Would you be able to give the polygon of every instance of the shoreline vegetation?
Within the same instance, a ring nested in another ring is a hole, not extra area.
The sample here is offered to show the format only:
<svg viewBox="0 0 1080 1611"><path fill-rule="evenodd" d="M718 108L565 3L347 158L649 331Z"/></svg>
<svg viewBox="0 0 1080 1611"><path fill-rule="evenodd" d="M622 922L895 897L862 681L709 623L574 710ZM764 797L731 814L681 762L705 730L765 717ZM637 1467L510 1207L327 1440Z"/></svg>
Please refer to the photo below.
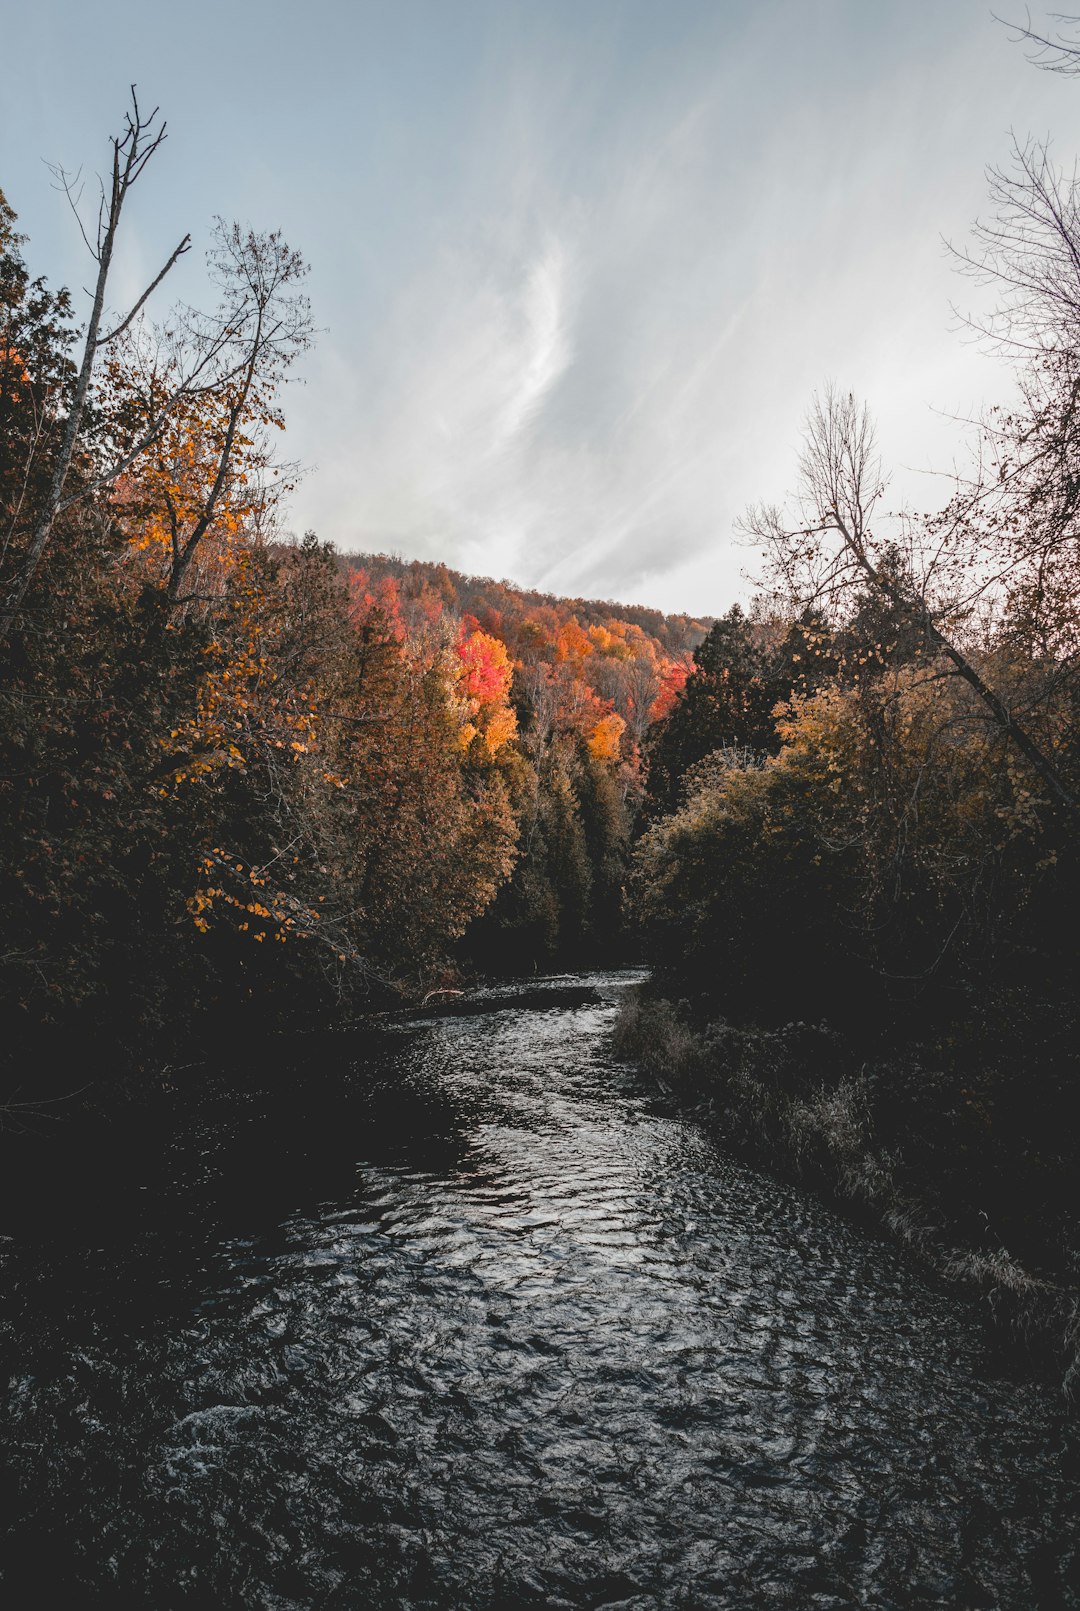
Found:
<svg viewBox="0 0 1080 1611"><path fill-rule="evenodd" d="M919 1050L860 1058L829 1026L794 1022L771 1029L738 1028L722 1019L695 1021L687 1003L673 1003L648 983L632 988L624 998L613 1033L615 1052L664 1083L687 1109L698 1114L736 1153L779 1177L808 1188L851 1217L903 1245L929 1272L974 1295L998 1333L1020 1346L1030 1362L1060 1382L1067 1401L1074 1403L1080 1388L1080 1288L1076 1248L1041 1249L1049 1265L1026 1264L1001 1243L988 1216L970 1193L942 1191L950 1166L948 1138L938 1136L938 1156L928 1157L919 1122L926 1117L913 1107L897 1124L896 1094L902 1073L912 1085L933 1086L934 1076L918 1065ZM916 1146L905 1154L902 1130Z"/></svg>

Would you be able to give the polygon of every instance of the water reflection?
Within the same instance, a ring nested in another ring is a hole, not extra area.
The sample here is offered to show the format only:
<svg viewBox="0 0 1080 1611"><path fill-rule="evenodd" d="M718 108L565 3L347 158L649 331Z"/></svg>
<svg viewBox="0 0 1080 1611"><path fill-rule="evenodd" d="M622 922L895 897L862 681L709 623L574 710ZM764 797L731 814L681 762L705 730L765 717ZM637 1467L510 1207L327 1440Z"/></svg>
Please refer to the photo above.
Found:
<svg viewBox="0 0 1080 1611"><path fill-rule="evenodd" d="M987 1370L980 1340L951 1297L931 1292L896 1255L801 1196L734 1163L609 1056L607 1006L435 1021L400 1045L409 1092L439 1124L377 1156L358 1145L354 1178L257 1234L217 1241L204 1275L174 1281L172 1310L138 1303L121 1337L109 1330L109 1310L131 1264L102 1253L98 1294L77 1323L39 1319L44 1281L21 1316L6 1429L20 1486L8 1503L10 1560L35 1560L39 1582L77 1588L78 1603L267 1607L621 1607L1047 1607L1070 1604L1079 1491L1051 1394Z"/></svg>

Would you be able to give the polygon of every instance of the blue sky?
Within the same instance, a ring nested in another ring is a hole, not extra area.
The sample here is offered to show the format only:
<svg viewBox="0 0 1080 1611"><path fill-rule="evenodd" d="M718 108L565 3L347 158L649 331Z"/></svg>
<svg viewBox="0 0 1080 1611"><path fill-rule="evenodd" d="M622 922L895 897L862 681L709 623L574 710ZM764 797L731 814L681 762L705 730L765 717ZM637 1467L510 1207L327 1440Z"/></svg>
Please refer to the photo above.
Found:
<svg viewBox="0 0 1080 1611"><path fill-rule="evenodd" d="M33 270L80 288L90 278L76 231L42 159L101 169L131 81L167 115L171 136L137 191L115 285L119 303L189 230L204 245L215 214L283 231L308 260L319 342L287 398L288 452L310 467L291 510L296 530L312 526L345 549L381 547L547 588L712 612L747 594L754 558L733 539L733 522L750 500L779 497L792 480L801 420L812 392L829 378L864 395L876 414L894 501L930 508L943 492L935 476L965 450L953 419L1005 393L1009 376L958 333L949 303L972 295L950 266L941 236L961 242L985 198L985 166L1006 160L1010 133L1050 136L1066 167L1080 150L1080 84L1034 70L986 5L969 0L575 0L401 0L384 4L231 0L175 5L1 1L6 67L0 114L0 184L19 213ZM202 277L192 252L171 290L198 301Z"/></svg>

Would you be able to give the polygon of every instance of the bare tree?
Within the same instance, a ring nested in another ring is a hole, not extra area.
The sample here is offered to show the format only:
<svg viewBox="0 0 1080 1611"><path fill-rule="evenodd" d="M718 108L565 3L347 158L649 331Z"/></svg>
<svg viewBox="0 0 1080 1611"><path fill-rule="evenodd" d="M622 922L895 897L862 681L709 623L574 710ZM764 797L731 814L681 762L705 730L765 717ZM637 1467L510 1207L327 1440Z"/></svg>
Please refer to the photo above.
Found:
<svg viewBox="0 0 1080 1611"><path fill-rule="evenodd" d="M251 482L264 473L271 457L265 441L268 427L282 424L274 397L290 365L311 340L309 303L299 287L307 271L302 258L275 232L261 234L219 221L209 263L222 300L210 316L187 308L168 326L140 330L130 338L125 375L119 389L119 409L127 436L105 475L110 481L135 461L156 458L169 529L170 556L162 600L168 610L188 602L188 576L199 549L236 481L246 483L245 503L255 516L266 511L273 497L265 482L254 497ZM196 433L204 462L198 494L181 502L170 493L169 484L176 479L168 462L179 440Z"/></svg>
<svg viewBox="0 0 1080 1611"><path fill-rule="evenodd" d="M1052 801L1075 817L1080 805L1050 745L1036 739L1027 715L1040 702L1047 710L1074 685L1080 665L1080 175L1057 167L1046 141L1014 141L1012 163L988 172L992 212L976 221L970 243L952 250L961 271L998 292L997 308L987 316L965 315L967 325L1015 361L1019 388L1014 401L978 420L977 450L969 473L954 478L953 494L938 515L886 525L879 505L883 487L869 414L853 398L829 389L812 407L807 424L797 519L767 505L750 510L743 529L767 546L776 586L794 604L823 603L857 585L886 600L899 617L920 628L928 646L971 686L990 719L1042 779ZM997 621L999 642L1025 643L1030 653L1022 690L1008 701L982 674L988 660L969 648L973 625ZM1048 70L1080 74L1080 17L1058 16L1059 32L1044 36L1031 27L1030 15L1016 36L1035 48L1031 59ZM873 531L875 516L886 535Z"/></svg>
<svg viewBox="0 0 1080 1611"><path fill-rule="evenodd" d="M1045 784L1051 799L1073 815L1080 811L1080 803L1041 746L985 678L943 624L958 613L956 598L935 597L932 582L945 540L939 540L936 552L925 555L919 571L911 562L915 550L899 557L895 540L876 537L872 518L884 489L872 422L867 409L851 395L830 387L814 399L808 416L800 465L799 521L791 521L778 506L752 506L741 524L743 531L765 547L775 576L793 605L801 609L834 601L853 586L868 588L888 602L899 618L919 627L929 648L944 658L977 695L995 726L1019 750Z"/></svg>
<svg viewBox="0 0 1080 1611"><path fill-rule="evenodd" d="M0 603L0 642L9 634L51 537L57 517L65 507L65 489L77 448L96 360L102 349L121 336L181 255L190 248L190 235L186 235L125 317L109 333L101 334L108 283L122 216L130 191L166 137L166 125L158 122L158 108L145 117L132 86L132 109L127 113L123 133L113 138L111 173L108 189L103 182L94 244L83 229L83 237L98 266L92 304L76 381L47 494L35 516L19 566ZM73 206L73 181L61 168L56 171Z"/></svg>
<svg viewBox="0 0 1080 1611"><path fill-rule="evenodd" d="M1080 191L1076 166L1068 176L1051 158L1049 141L1014 141L1010 166L989 168L987 177L993 214L975 221L970 245L949 247L961 272L999 292L999 305L987 318L961 313L963 323L1020 360L1080 349Z"/></svg>

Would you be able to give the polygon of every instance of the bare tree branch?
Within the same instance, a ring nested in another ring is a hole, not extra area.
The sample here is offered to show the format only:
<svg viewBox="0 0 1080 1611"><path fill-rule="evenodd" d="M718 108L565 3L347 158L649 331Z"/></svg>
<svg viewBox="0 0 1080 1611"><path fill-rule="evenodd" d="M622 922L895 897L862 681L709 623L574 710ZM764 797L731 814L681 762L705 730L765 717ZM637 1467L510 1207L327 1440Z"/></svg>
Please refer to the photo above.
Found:
<svg viewBox="0 0 1080 1611"><path fill-rule="evenodd" d="M1027 10L1024 24L1015 23L992 12L993 18L1011 31L1014 43L1025 43L1035 48L1028 55L1029 61L1044 70L1068 76L1080 76L1080 32L1077 37L1069 37L1068 33L1062 31L1055 37L1041 34L1032 28L1030 10ZM1051 19L1067 28L1080 31L1080 17L1075 15L1054 13Z"/></svg>
<svg viewBox="0 0 1080 1611"><path fill-rule="evenodd" d="M135 303L129 312L113 330L98 340L99 349L116 340L131 324L155 290L161 283L180 257L190 249L191 237L188 233L178 245L159 273Z"/></svg>

